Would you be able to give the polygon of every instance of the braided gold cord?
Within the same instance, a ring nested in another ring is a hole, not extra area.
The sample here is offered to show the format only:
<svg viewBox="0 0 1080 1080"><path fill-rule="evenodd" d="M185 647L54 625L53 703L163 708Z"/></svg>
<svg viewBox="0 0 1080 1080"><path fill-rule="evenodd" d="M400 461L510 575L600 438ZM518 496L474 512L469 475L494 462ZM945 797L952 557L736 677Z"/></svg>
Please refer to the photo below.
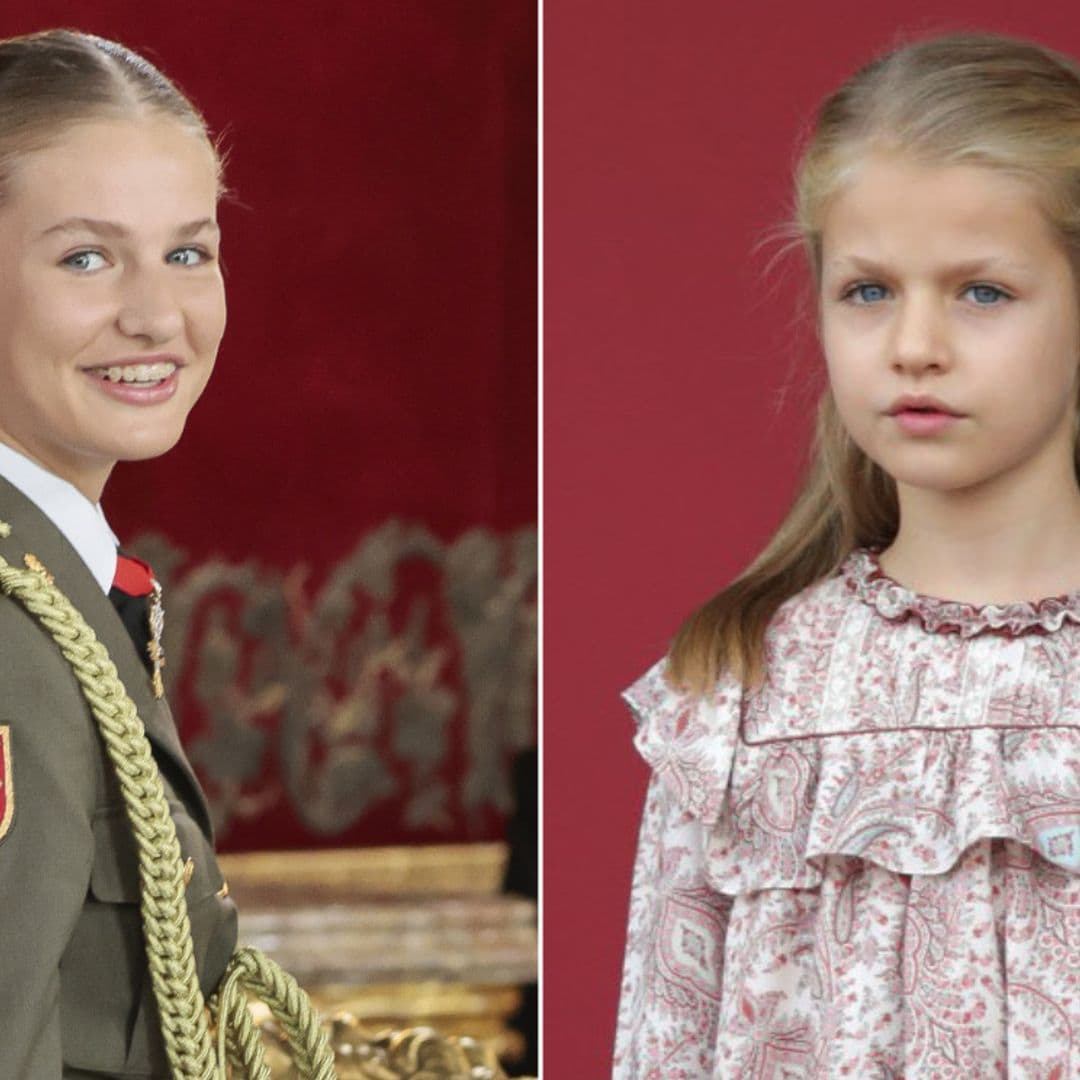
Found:
<svg viewBox="0 0 1080 1080"><path fill-rule="evenodd" d="M254 949L238 949L227 970L215 1012L226 1054L216 1055L194 960L180 846L156 763L135 705L123 685L104 645L39 563L32 570L13 566L0 556L0 589L23 605L51 635L71 667L92 710L119 781L138 850L142 921L153 990L159 1009L167 1054L174 1080L210 1080L227 1075L225 1057L247 1080L265 1080L269 1075L247 1006L246 988L268 995L267 1003L290 1038L300 1076L314 1080L334 1079L333 1055L309 999L290 976ZM10 535L10 528L0 521L0 536Z"/></svg>
<svg viewBox="0 0 1080 1080"><path fill-rule="evenodd" d="M212 1080L215 1069L213 1049L196 972L182 878L180 848L158 771L133 701L129 698L103 645L63 594L39 571L16 568L0 558L0 589L20 602L50 633L74 672L93 711L121 787L128 817L137 842L142 900L141 908L148 964L171 1068L176 1080Z"/></svg>
<svg viewBox="0 0 1080 1080"><path fill-rule="evenodd" d="M286 1035L295 1068L302 1080L334 1080L333 1053L324 1030L305 993L293 977L263 953L251 947L240 947L234 954L219 992L211 1002L212 1014L228 1017L227 1031L238 1039L239 1051L246 1061L253 1045L259 1046L259 1064L262 1065L261 1038L247 1007L246 993L250 991L266 1004Z"/></svg>
<svg viewBox="0 0 1080 1080"><path fill-rule="evenodd" d="M218 1028L218 1061L227 1060L244 1076L254 1080L270 1080L271 1072L266 1062L261 1038L249 1009L243 981L245 972L243 966L230 963L216 993L211 999L209 1005Z"/></svg>

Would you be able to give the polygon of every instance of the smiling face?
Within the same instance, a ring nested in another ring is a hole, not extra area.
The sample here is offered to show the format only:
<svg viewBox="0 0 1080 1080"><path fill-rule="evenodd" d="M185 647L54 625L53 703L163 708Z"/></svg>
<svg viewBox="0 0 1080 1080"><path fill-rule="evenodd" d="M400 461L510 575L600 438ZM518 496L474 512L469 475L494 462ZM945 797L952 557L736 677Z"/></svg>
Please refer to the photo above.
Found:
<svg viewBox="0 0 1080 1080"><path fill-rule="evenodd" d="M1018 482L1071 483L1080 342L1080 320L1074 275L1063 245L1043 213L1033 188L1017 178L977 165L930 167L893 157L870 156L829 207L823 223L820 326L830 383L841 419L857 446L896 480L902 501L905 485L943 492L970 491L987 484ZM901 395L930 395L961 416L952 420L891 416L890 409Z"/></svg>
<svg viewBox="0 0 1080 1080"><path fill-rule="evenodd" d="M171 118L155 114L145 118L101 119L69 127L47 147L17 159L0 202L0 438L96 500L115 462L155 457L172 447L180 437L189 412L207 384L225 325L224 289L218 261L217 163L206 138Z"/></svg>

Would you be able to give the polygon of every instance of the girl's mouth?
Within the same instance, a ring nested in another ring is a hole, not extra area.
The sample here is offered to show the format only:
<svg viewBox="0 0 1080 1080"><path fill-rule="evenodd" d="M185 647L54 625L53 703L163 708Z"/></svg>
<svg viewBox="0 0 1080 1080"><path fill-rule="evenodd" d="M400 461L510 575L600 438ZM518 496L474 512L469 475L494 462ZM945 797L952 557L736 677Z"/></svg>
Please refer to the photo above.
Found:
<svg viewBox="0 0 1080 1080"><path fill-rule="evenodd" d="M937 409L921 408L907 408L894 413L893 417L902 430L911 435L932 435L941 432L961 418L952 414Z"/></svg>
<svg viewBox="0 0 1080 1080"><path fill-rule="evenodd" d="M86 374L105 395L114 401L128 405L153 405L169 401L178 390L180 365L170 361L159 361L146 364L130 364L84 369Z"/></svg>
<svg viewBox="0 0 1080 1080"><path fill-rule="evenodd" d="M92 376L112 383L139 386L156 386L172 376L177 371L177 364L168 361L143 364L130 364L86 369Z"/></svg>

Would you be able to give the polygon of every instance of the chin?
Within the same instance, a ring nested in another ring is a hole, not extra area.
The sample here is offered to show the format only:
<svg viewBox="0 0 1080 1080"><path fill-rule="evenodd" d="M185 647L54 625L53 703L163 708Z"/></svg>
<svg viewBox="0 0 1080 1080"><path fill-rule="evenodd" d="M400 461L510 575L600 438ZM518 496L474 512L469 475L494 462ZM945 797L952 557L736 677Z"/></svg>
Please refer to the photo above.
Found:
<svg viewBox="0 0 1080 1080"><path fill-rule="evenodd" d="M893 470L883 465L898 485L903 485L910 488L941 493L960 493L973 490L993 479L993 474L969 473L961 470L944 468L930 469L901 468Z"/></svg>
<svg viewBox="0 0 1080 1080"><path fill-rule="evenodd" d="M183 428L177 431L167 432L158 431L139 438L126 439L115 451L115 459L119 461L142 461L154 459L168 452L179 442Z"/></svg>
<svg viewBox="0 0 1080 1080"><path fill-rule="evenodd" d="M976 486L986 479L985 475L960 467L958 462L945 460L915 462L907 455L889 454L868 454L871 459L898 484L913 488L945 492L959 491Z"/></svg>

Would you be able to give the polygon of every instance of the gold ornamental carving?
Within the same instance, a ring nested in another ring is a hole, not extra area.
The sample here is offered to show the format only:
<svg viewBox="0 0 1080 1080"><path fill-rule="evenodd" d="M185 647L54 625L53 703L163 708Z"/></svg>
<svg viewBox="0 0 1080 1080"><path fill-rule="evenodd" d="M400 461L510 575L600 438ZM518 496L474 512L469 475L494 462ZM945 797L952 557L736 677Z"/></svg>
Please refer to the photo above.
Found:
<svg viewBox="0 0 1080 1080"><path fill-rule="evenodd" d="M340 1014L331 1020L330 1033L339 1080L506 1080L506 1076L491 1046L468 1036L445 1036L429 1028L420 1027L374 1033L366 1030L349 1014ZM261 1025L270 1049L268 1060L274 1077L289 1080L296 1075L288 1059L283 1035L270 1020L264 1020Z"/></svg>
<svg viewBox="0 0 1080 1080"><path fill-rule="evenodd" d="M324 1017L333 1017L331 1032L340 1077L368 1080L503 1080L501 1061L515 1061L524 1048L520 1035L507 1025L522 1000L521 987L537 979L536 905L528 898L500 893L508 852L504 843L222 854L220 861L239 906L241 938L289 967ZM290 1077L283 1041L267 1009L252 1005L270 1044L282 1048L274 1063L274 1076Z"/></svg>
<svg viewBox="0 0 1080 1080"><path fill-rule="evenodd" d="M461 834L490 812L503 817L514 809L509 765L517 752L535 744L537 637L537 540L535 527L504 535L478 527L446 542L422 527L391 520L362 538L354 550L313 587L311 568L301 562L285 572L250 561L238 564L213 559L190 567L188 555L161 537L146 534L131 545L133 552L155 567L169 612L163 648L173 660L164 673L170 697L183 703L192 734L187 745L211 804L219 839L227 839L230 825L288 808L312 834L328 837L344 833L391 802L400 807L402 835Z"/></svg>

